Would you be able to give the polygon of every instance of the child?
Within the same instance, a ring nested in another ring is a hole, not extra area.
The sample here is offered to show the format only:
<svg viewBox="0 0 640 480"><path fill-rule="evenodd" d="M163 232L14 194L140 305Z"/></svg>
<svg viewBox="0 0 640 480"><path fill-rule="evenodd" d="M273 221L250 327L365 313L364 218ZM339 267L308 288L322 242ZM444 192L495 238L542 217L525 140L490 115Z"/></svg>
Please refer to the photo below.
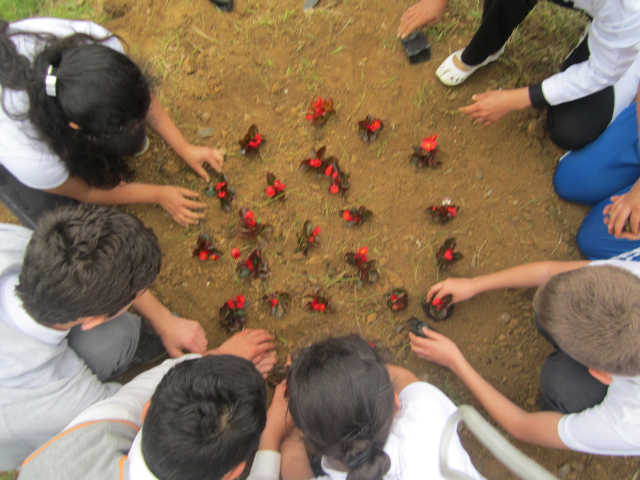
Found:
<svg viewBox="0 0 640 480"><path fill-rule="evenodd" d="M640 455L640 283L638 263L609 260L592 262L546 262L527 264L492 274L469 279L448 279L433 286L428 293L428 298L437 293L438 298L451 293L455 302L464 301L481 292L499 288L540 286L534 303L541 330L560 348L548 357L541 369L540 382L543 393L540 402L542 408L553 410L530 413L524 411L498 392L473 369L453 342L440 333L424 330L427 339L410 334L411 348L418 356L450 368L467 386L491 416L512 435L520 440L543 446L568 449L600 455Z"/></svg>
<svg viewBox="0 0 640 480"><path fill-rule="evenodd" d="M585 12L592 20L587 26L586 35L565 61L560 72L537 84L524 88L494 90L472 96L474 103L459 110L471 118L487 125L497 121L512 111L530 107L547 108L547 128L550 139L562 149L579 149L596 139L605 129L632 101L640 76L640 1L551 0L555 3ZM504 51L506 42L517 27L537 4L537 0L485 0L481 25L465 49L453 53L437 69L436 76L447 86L459 85L479 68L497 60ZM439 20L449 0L422 0L403 15L399 29L399 36L404 37L423 24L432 24Z"/></svg>
<svg viewBox="0 0 640 480"><path fill-rule="evenodd" d="M130 183L133 173L125 157L145 152L149 142L144 131L144 122L163 138L189 166L208 182L209 176L202 166L206 162L217 171L221 170L223 159L221 152L207 147L189 144L151 93L149 85L141 71L124 53L121 43L105 29L91 22L44 18L19 21L12 24L0 20L0 84L3 102L0 112L0 197L26 227L33 229L41 215L59 205L73 203L70 199L102 204L158 203L181 225L195 224L205 214L193 211L203 209L205 204L193 201L198 194L186 188Z"/></svg>
<svg viewBox="0 0 640 480"><path fill-rule="evenodd" d="M197 322L174 316L147 290L158 274L161 264L161 253L156 237L137 219L117 209L86 204L53 211L44 216L29 242L29 229L12 225L0 225L0 380L0 471L18 467L26 455L58 433L77 415L91 405L114 394L120 385L102 382L126 370L132 362L143 363L167 352L175 357L182 355L183 349L198 353L206 352L207 340L204 331ZM134 307L157 333L146 334L139 317L126 311L130 306ZM271 349L270 336L265 333L261 352Z"/></svg>
<svg viewBox="0 0 640 480"><path fill-rule="evenodd" d="M366 341L355 335L347 337L326 339L305 349L293 363L288 382L291 394L288 405L292 420L299 429L306 443L315 454L322 455L322 468L329 479L378 480L385 478L406 479L442 479L439 469L438 457L443 429L448 419L456 410L455 405L436 387L418 380L410 371L394 366L386 367ZM295 440L296 430L289 435L290 428L285 421L286 405L283 385L276 392L252 472L270 471L269 465L278 464L278 456L271 451L282 451L281 473L284 480L313 478L303 444ZM482 478L473 465L455 434L449 448L450 463L458 470L478 479ZM277 472L272 478L277 480Z"/></svg>
<svg viewBox="0 0 640 480"><path fill-rule="evenodd" d="M249 339L260 331L244 330L205 356L188 355L176 360L170 360L138 376L113 396L94 405L75 418L60 435L34 453L24 462L20 474L21 480L117 480L125 478L132 480L231 480L238 477L257 447L266 419L266 392L264 380L256 368L266 374L276 360L272 354L256 367L242 357L251 358L254 341Z"/></svg>

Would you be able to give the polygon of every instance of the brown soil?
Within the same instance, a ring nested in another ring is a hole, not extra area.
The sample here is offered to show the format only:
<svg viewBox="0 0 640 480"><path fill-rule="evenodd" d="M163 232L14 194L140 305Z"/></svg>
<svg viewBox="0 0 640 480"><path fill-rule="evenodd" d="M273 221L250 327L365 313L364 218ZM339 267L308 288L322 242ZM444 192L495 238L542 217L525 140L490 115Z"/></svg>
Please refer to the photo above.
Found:
<svg viewBox="0 0 640 480"><path fill-rule="evenodd" d="M547 43L552 27L542 12L528 20L521 33L509 43L503 60L478 72L462 86L451 90L438 82L433 72L445 57L465 44L477 26L477 13L464 2L453 2L439 27L430 31L433 60L417 66L410 65L394 33L407 3L388 0L323 0L312 14L302 13L302 0L237 0L235 13L220 13L207 0L105 0L103 8L113 16L106 26L129 42L132 54L157 78L156 94L189 140L228 150L225 171L238 191L232 214L223 213L216 199L209 199L205 227L225 254L219 261L203 263L191 256L199 229L178 227L159 207L137 206L130 209L158 234L165 255L162 273L152 289L164 303L181 315L202 321L212 348L229 337L218 325L217 311L226 300L242 293L249 302L247 326L275 332L279 358L322 337L356 332L391 352L397 362L439 387L456 402L480 406L450 371L417 359L408 348L406 321L412 314L424 319L419 300L438 278L433 253L448 235L456 235L464 259L449 270L452 276L474 276L535 260L580 260L574 238L586 209L559 201L551 182L559 152L544 135L540 113L532 109L514 113L491 127L474 125L455 111L477 92L542 80L556 68L567 51ZM489 292L458 306L453 317L436 328L456 341L479 372L512 400L529 411L537 410L538 371L551 347L538 335L532 322L532 290ZM267 250L272 276L266 281L242 282L234 278L234 262L228 252L236 245L248 254L250 243L236 238L237 210L244 205L276 229ZM530 446L516 441L517 447L553 472L566 462L578 462L568 478L593 479L631 479L639 468L638 459L597 457ZM153 183L182 185L202 192L206 185L158 138L153 136L151 149L136 165L139 180ZM296 171L310 149L325 145L351 175L353 185L345 198L328 194L328 181ZM358 289L339 275L347 269L343 254L365 245L370 248L370 257L380 262L381 280L377 286ZM441 169L416 171L408 162L412 146L433 132L439 135ZM479 470L490 480L515 478L465 431L462 438ZM337 116L322 129L311 127L303 116L309 101L317 95L332 96L337 105ZM321 249L312 250L309 258L295 259L296 236L307 219L322 227ZM253 122L268 139L260 160L240 157L237 142ZM423 212L427 206L438 203L446 195L462 207L458 216L446 226L435 226ZM294 297L286 318L275 321L260 300L264 292L287 291ZM302 308L314 287L325 285L337 313L322 316ZM386 128L371 146L357 138L357 122L369 113L383 119ZM337 210L365 204L376 216L361 228L347 229ZM411 298L408 310L394 316L385 305L383 295L394 286L404 286ZM267 202L265 172L272 171L287 184L287 202ZM217 129L214 137L201 141L197 131L205 126ZM503 312L512 316L508 324L497 322ZM581 32L578 24L570 34L576 38Z"/></svg>

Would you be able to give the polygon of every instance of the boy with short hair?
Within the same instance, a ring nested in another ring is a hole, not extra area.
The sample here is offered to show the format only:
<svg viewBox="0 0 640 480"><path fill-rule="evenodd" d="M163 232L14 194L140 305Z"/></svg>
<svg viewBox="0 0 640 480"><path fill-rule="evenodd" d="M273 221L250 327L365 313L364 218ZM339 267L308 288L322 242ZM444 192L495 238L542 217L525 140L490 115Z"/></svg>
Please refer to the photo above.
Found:
<svg viewBox="0 0 640 480"><path fill-rule="evenodd" d="M155 235L137 219L114 208L82 204L52 212L44 217L34 232L14 225L0 225L0 375L0 471L16 468L28 454L58 433L74 418L91 405L114 394L121 385L103 382L121 373L134 363L145 363L168 353L175 357L182 355L182 349L204 354L207 346L206 334L198 322L176 317L146 289L155 279L160 269L162 255ZM148 321L151 328L137 316L125 311L131 306Z"/></svg>
<svg viewBox="0 0 640 480"><path fill-rule="evenodd" d="M120 480L231 480L237 478L256 449L266 422L266 387L260 372L266 374L276 360L273 351L255 366L247 360L229 353L234 351L248 357L252 355L251 345L268 334L260 330L244 330L218 348L202 357L191 354L175 360L170 360L138 376L113 396L94 405L81 414L59 435L24 461L20 475L21 480Z"/></svg>
<svg viewBox="0 0 640 480"><path fill-rule="evenodd" d="M448 279L433 286L428 293L428 298L452 295L454 302L466 300L479 293L493 289L540 286L534 301L539 328L558 350L549 355L542 368L540 381L543 392L540 402L542 408L553 410L529 413L521 409L497 391L472 368L455 344L442 334L423 328L426 339L410 334L411 347L416 355L450 368L467 386L490 415L513 436L521 440L539 445L604 455L640 455L640 277L640 265L636 262L606 260L593 262L542 262L523 265L492 274L469 279Z"/></svg>

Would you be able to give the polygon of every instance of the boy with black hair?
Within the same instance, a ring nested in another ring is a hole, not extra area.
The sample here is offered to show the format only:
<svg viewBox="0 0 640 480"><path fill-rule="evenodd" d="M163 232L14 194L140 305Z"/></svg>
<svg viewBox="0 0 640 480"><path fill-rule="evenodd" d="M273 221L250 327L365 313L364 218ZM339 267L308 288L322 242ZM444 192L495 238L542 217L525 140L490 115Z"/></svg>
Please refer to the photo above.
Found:
<svg viewBox="0 0 640 480"><path fill-rule="evenodd" d="M273 351L255 366L245 359L228 354L234 352L251 357L250 345L267 333L259 330L245 330L204 356L188 355L176 360L170 360L138 376L112 397L95 404L80 415L59 435L28 458L22 466L20 478L24 480L119 480L233 480L241 474L247 462L256 450L266 422L266 390L263 378L276 361Z"/></svg>
<svg viewBox="0 0 640 480"><path fill-rule="evenodd" d="M57 434L76 416L94 403L111 396L120 388L120 384L103 382L121 373L133 364L145 363L169 353L173 358L182 355L182 349L204 354L207 346L206 334L197 322L174 316L147 289L159 273L162 255L155 235L134 217L113 208L83 204L51 212L44 217L34 232L14 225L0 225L0 366L0 471L16 468L28 454ZM131 305L147 322L126 311ZM272 348L267 340L262 353Z"/></svg>
<svg viewBox="0 0 640 480"><path fill-rule="evenodd" d="M472 368L455 344L442 334L423 328L426 339L410 334L411 347L416 355L450 368L467 386L490 415L512 435L520 440L548 447L561 448L602 455L640 455L640 277L640 264L612 259L592 262L542 262L523 265L492 274L469 279L448 279L430 288L428 298L452 295L454 302L464 301L482 292L499 288L539 287L534 303L539 331L558 349L550 354L541 369L540 382L543 393L539 403L543 411L533 413L524 411L498 392Z"/></svg>

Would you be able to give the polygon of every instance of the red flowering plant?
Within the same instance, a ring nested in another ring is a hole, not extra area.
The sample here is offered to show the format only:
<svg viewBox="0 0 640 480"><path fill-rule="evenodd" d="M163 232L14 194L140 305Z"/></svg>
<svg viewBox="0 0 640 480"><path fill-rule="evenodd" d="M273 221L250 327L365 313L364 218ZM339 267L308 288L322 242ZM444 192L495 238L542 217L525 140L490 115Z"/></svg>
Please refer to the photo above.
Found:
<svg viewBox="0 0 640 480"><path fill-rule="evenodd" d="M268 186L265 191L266 195L270 198L284 200L285 198L285 191L286 185L281 182L274 174L269 172L266 176Z"/></svg>
<svg viewBox="0 0 640 480"><path fill-rule="evenodd" d="M246 321L246 312L245 308L246 304L244 296L236 296L235 298L228 301L220 308L219 315L219 319L222 326L229 332L235 332L243 329Z"/></svg>
<svg viewBox="0 0 640 480"><path fill-rule="evenodd" d="M361 287L364 282L374 285L379 279L379 273L375 268L376 262L368 259L368 247L364 246L356 252L347 252L345 255L345 261L349 264L357 267L359 271L356 286Z"/></svg>
<svg viewBox="0 0 640 480"><path fill-rule="evenodd" d="M374 118L370 115L366 115L368 116L363 120L358 122L359 131L359 135L361 139L365 142L372 142L377 139L380 133L383 129L384 125L380 119Z"/></svg>
<svg viewBox="0 0 640 480"><path fill-rule="evenodd" d="M336 157L332 156L325 158L326 146L322 146L316 151L310 151L306 160L302 161L298 169L301 171L306 172L311 170L319 174L322 174L326 168L327 164L338 160Z"/></svg>
<svg viewBox="0 0 640 480"><path fill-rule="evenodd" d="M418 146L413 147L414 151L410 160L410 164L425 168L427 167L433 169L437 168L441 165L441 161L436 161L435 157L439 150L439 147L436 142L437 134L423 139L422 143Z"/></svg>
<svg viewBox="0 0 640 480"><path fill-rule="evenodd" d="M314 294L310 302L306 303L306 308L316 312L323 313L332 311L330 304L331 301L329 297L327 297L323 288L317 287L314 292Z"/></svg>
<svg viewBox="0 0 640 480"><path fill-rule="evenodd" d="M210 197L216 197L220 199L222 209L226 212L231 212L231 203L235 198L236 194L236 190L230 186L228 178L224 173L220 173L215 188L211 185L205 189L205 194Z"/></svg>
<svg viewBox="0 0 640 480"><path fill-rule="evenodd" d="M440 298L433 297L431 301L424 300L421 305L422 308L426 315L436 321L443 321L448 319L452 314L454 310L454 306L452 303L453 298L450 294Z"/></svg>
<svg viewBox="0 0 640 480"><path fill-rule="evenodd" d="M211 260L215 260L219 259L222 254L222 252L214 247L210 235L204 233L198 236L197 241L196 247L193 252L193 256L198 258L203 261Z"/></svg>
<svg viewBox="0 0 640 480"><path fill-rule="evenodd" d="M269 277L268 266L267 261L263 259L261 249L256 247L250 254L246 260L237 263L236 268L236 274L240 279L253 278L265 279Z"/></svg>
<svg viewBox="0 0 640 480"><path fill-rule="evenodd" d="M304 224L301 234L298 235L298 245L294 252L295 253L302 252L305 256L308 255L308 250L313 247L318 247L321 245L317 239L318 236L321 232L321 228L317 226L314 227L313 223L308 219Z"/></svg>
<svg viewBox="0 0 640 480"><path fill-rule="evenodd" d="M249 239L255 242L259 242L260 244L267 245L268 241L264 235L272 232L274 228L267 224L261 224L255 217L254 213L243 207L239 210L240 221L238 228L238 237Z"/></svg>
<svg viewBox="0 0 640 480"><path fill-rule="evenodd" d="M231 256L236 260L238 260L241 256L241 252L239 248L235 247L231 249Z"/></svg>
<svg viewBox="0 0 640 480"><path fill-rule="evenodd" d="M454 251L457 245L456 237L448 237L444 243L435 254L435 257L440 273L444 275L447 271L449 266L453 264L463 258L463 255L459 253Z"/></svg>
<svg viewBox="0 0 640 480"><path fill-rule="evenodd" d="M441 224L445 224L457 216L458 211L460 207L456 205L452 205L451 199L445 197L442 201L441 205L439 206L434 205L429 207L425 210L425 213L431 215L434 222Z"/></svg>
<svg viewBox="0 0 640 480"><path fill-rule="evenodd" d="M334 103L331 97L323 99L320 95L316 100L311 102L307 110L306 117L307 120L311 121L312 125L316 125L323 126L329 118L335 115Z"/></svg>
<svg viewBox="0 0 640 480"><path fill-rule="evenodd" d="M406 290L400 288L396 288L386 295L386 302L388 307L393 311L400 311L404 310L407 306L409 301L408 294Z"/></svg>
<svg viewBox="0 0 640 480"><path fill-rule="evenodd" d="M367 209L363 205L358 208L353 208L346 210L342 210L338 212L341 217L346 221L348 227L359 226L374 216L373 212Z"/></svg>
<svg viewBox="0 0 640 480"><path fill-rule="evenodd" d="M341 170L338 164L337 159L334 161L326 165L324 172L325 176L331 177L332 182L329 188L329 192L332 194L340 193L344 195L351 185L350 176Z"/></svg>
<svg viewBox="0 0 640 480"><path fill-rule="evenodd" d="M257 126L254 124L249 127L247 134L238 142L241 148L241 153L249 158L253 158L258 155L260 149L262 145L266 144L266 138L259 134Z"/></svg>
<svg viewBox="0 0 640 480"><path fill-rule="evenodd" d="M281 319L286 313L289 307L290 299L290 295L285 292L275 292L271 294L263 296L263 301L270 306L273 317L277 319Z"/></svg>

